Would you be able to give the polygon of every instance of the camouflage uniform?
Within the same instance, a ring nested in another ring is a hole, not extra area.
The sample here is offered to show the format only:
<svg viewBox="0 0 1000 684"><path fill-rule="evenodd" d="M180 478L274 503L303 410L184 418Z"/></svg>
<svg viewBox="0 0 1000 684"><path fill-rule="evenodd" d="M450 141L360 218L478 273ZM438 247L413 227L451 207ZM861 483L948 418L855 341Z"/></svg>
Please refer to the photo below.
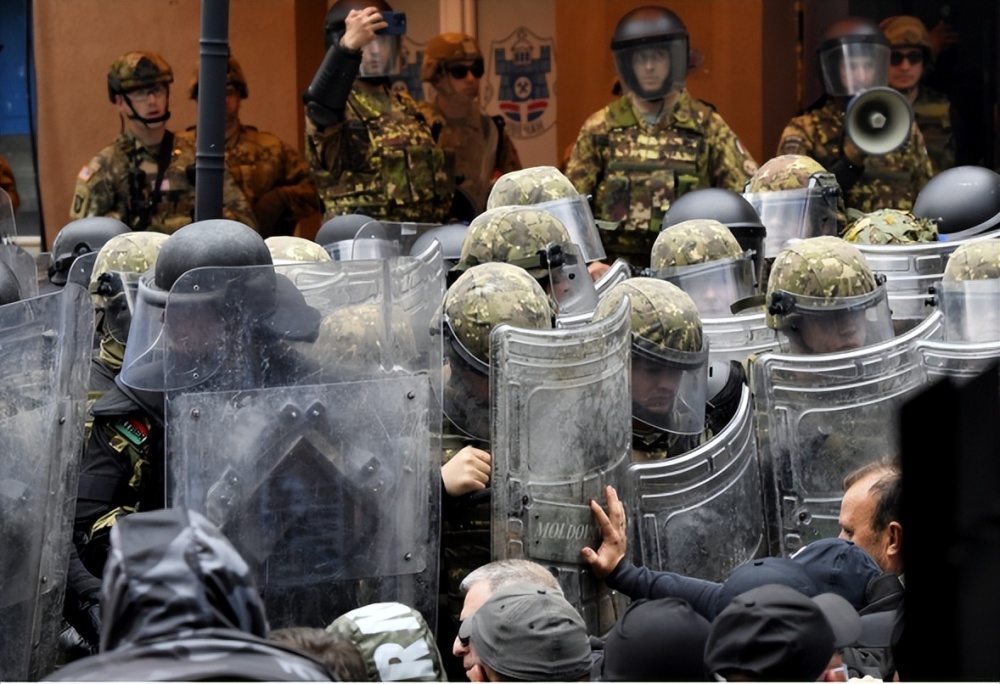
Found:
<svg viewBox="0 0 1000 684"><path fill-rule="evenodd" d="M648 266L648 256L663 216L672 201L692 189L719 186L740 192L758 165L714 108L691 97L687 90L682 90L673 109L654 125L648 124L626 95L592 116L584 123L566 167L566 173L581 195L591 195L595 219L617 223L616 229L602 235L609 259L624 257L637 266Z"/></svg>
<svg viewBox="0 0 1000 684"><path fill-rule="evenodd" d="M846 194L845 201L847 208L867 213L884 208L911 209L916 196L934 173L920 129L914 124L908 141L902 148L883 156L867 155L862 176ZM841 138L844 128L844 112L842 103L836 98L831 98L823 106L792 119L783 132L778 145L777 155L795 154L811 156L827 169L831 169L841 156Z"/></svg>
<svg viewBox="0 0 1000 684"><path fill-rule="evenodd" d="M916 217L910 212L893 209L883 209L871 213L851 223L844 234L843 239L849 242L871 244L907 244L938 241L938 232L935 224L928 219Z"/></svg>
<svg viewBox="0 0 1000 684"><path fill-rule="evenodd" d="M912 105L917 127L923 135L928 155L935 173L954 167L956 163L956 143L953 119L954 115L949 99L946 95L926 86L921 85L916 98Z"/></svg>
<svg viewBox="0 0 1000 684"><path fill-rule="evenodd" d="M12 208L16 211L20 205L20 199L17 190L15 179L9 162L0 154L0 189L6 191L11 201Z"/></svg>
<svg viewBox="0 0 1000 684"><path fill-rule="evenodd" d="M324 220L347 213L362 213L377 219L439 223L447 217L455 186L445 166L444 153L437 147L429 129L415 102L406 94L387 91L372 95L355 87L347 101L344 121L322 129L307 116L306 121L306 156L324 207Z"/></svg>

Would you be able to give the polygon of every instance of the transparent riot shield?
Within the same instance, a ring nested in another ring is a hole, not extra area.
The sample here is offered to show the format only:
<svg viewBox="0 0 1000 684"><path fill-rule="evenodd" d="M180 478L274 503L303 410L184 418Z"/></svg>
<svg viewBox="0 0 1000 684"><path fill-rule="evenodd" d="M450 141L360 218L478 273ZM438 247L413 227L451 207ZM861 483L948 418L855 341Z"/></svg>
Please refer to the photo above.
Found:
<svg viewBox="0 0 1000 684"><path fill-rule="evenodd" d="M90 281L93 269L100 250L83 254L74 259L67 276L67 282L75 283L81 286L85 289L89 288Z"/></svg>
<svg viewBox="0 0 1000 684"><path fill-rule="evenodd" d="M7 192L0 187L0 240L6 241L16 235L16 225L14 219L14 214L13 205Z"/></svg>
<svg viewBox="0 0 1000 684"><path fill-rule="evenodd" d="M13 272L18 281L22 300L38 296L39 290L38 270L34 258L22 248L14 243L2 242L0 246L0 262L5 263Z"/></svg>
<svg viewBox="0 0 1000 684"><path fill-rule="evenodd" d="M995 341L974 343L951 342L940 340L923 340L918 343L918 352L929 383L945 377L953 378L960 383L977 377L991 364L1000 358L1000 338Z"/></svg>
<svg viewBox="0 0 1000 684"><path fill-rule="evenodd" d="M883 245L855 244L864 256L872 271L880 273L886 277L886 288L894 326L898 334L911 328L929 315L933 309L928 304L928 294L930 286L941 280L950 255L963 244L984 239L997 239L1000 235L1000 231L983 236L962 240L896 245Z"/></svg>
<svg viewBox="0 0 1000 684"><path fill-rule="evenodd" d="M434 229L441 227L441 224L434 223L402 222L381 221L384 227L388 238L389 239L399 244L402 254L411 254L413 250L414 245L421 236Z"/></svg>
<svg viewBox="0 0 1000 684"><path fill-rule="evenodd" d="M903 335L875 345L840 353L807 355L767 353L752 360L750 378L755 404L755 415L772 554L787 556L815 539L836 536L839 532L838 521L843 478L855 469L871 461L895 455L899 446L897 413L902 403L924 384L925 376L917 348L921 340L941 339L942 317L937 312Z"/></svg>
<svg viewBox="0 0 1000 684"><path fill-rule="evenodd" d="M744 386L737 411L728 425L708 442L677 458L633 464L629 467L625 501L630 526L629 537L633 563L656 570L669 571L713 581L723 581L738 564L768 554L768 544L750 391Z"/></svg>
<svg viewBox="0 0 1000 684"><path fill-rule="evenodd" d="M84 430L84 414L90 368L90 354L94 315L89 295L79 287L69 286L59 292L0 306L0 516L0 680L36 681L53 671L57 663L58 643Z"/></svg>
<svg viewBox="0 0 1000 684"><path fill-rule="evenodd" d="M620 282L623 282L632 276L631 268L625 260L617 259L611 266L595 283L595 287L599 298Z"/></svg>
<svg viewBox="0 0 1000 684"><path fill-rule="evenodd" d="M197 269L180 278L167 297L163 346L169 386L179 388L167 394L166 431L174 503L205 513L227 535L255 572L272 626L323 626L357 605L394 600L418 608L432 626L436 621L440 476L437 468L441 414L433 393L441 384L441 337L408 306L419 299L423 311L443 297L443 280L414 277L425 264L410 256L379 261L320 264L297 276L311 288L299 301L322 314L314 336L283 337L294 325L276 325L266 305L268 280L276 275L270 268Z"/></svg>
<svg viewBox="0 0 1000 684"><path fill-rule="evenodd" d="M585 326L552 330L524 330L505 325L495 328L491 336L492 459L492 554L494 559L526 558L546 566L559 578L568 599L582 613L591 634L604 634L614 623L620 599L592 576L582 563L580 548L600 542L600 533L593 523L589 500L603 500L604 485L619 486L631 453L630 334L629 308L625 303L610 317Z"/></svg>

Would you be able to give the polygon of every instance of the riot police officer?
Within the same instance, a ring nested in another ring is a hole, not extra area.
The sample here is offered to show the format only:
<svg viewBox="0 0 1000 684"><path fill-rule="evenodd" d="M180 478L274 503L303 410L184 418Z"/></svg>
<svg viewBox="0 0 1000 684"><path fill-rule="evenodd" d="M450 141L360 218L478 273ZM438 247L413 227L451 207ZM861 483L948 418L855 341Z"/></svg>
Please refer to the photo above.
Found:
<svg viewBox="0 0 1000 684"><path fill-rule="evenodd" d="M976 240L962 245L949 257L941 283L935 285L935 299L945 318L945 336L948 341L976 343L997 343L1000 338L1000 240Z"/></svg>
<svg viewBox="0 0 1000 684"><path fill-rule="evenodd" d="M77 257L87 253L98 251L113 237L129 231L128 227L119 220L108 217L95 217L73 221L64 226L57 234L52 246L52 259L48 269L49 282L59 286L65 285L70 268Z"/></svg>

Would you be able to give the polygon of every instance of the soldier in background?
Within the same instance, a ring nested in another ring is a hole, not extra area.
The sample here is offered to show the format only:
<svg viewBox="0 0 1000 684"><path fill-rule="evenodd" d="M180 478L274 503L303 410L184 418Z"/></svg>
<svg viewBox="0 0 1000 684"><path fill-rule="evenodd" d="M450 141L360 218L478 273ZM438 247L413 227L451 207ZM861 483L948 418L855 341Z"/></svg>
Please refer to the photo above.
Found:
<svg viewBox="0 0 1000 684"><path fill-rule="evenodd" d="M452 158L457 187L456 198L451 214L458 220L469 221L483 211L494 181L501 175L522 168L519 156L500 116L490 117L481 111L480 93L481 79L485 73L483 54L473 37L459 33L445 33L432 38L425 47L420 79L432 87L432 97L418 105L428 123L439 148Z"/></svg>
<svg viewBox="0 0 1000 684"><path fill-rule="evenodd" d="M910 138L902 147L883 156L866 155L846 135L844 120L846 107L851 97L871 88L886 85L890 46L876 23L863 18L848 17L837 21L826 29L817 51L827 97L823 104L792 119L785 128L778 145L777 155L809 155L834 175L844 195L847 208L866 213L882 208L910 209L918 192L931 177L933 172L921 132L915 123L911 127Z"/></svg>
<svg viewBox="0 0 1000 684"><path fill-rule="evenodd" d="M169 88L174 79L172 69L163 58L154 53L137 51L127 53L113 62L107 76L108 96L122 120L122 133L79 171L70 216L74 219L95 216L110 216L118 219L134 230L151 230L170 234L194 220L195 195L194 182L195 148L190 138L177 137L165 127L169 117ZM255 227L256 223L247 200L228 174L224 177L223 198L223 216Z"/></svg>
<svg viewBox="0 0 1000 684"><path fill-rule="evenodd" d="M327 13L325 27L327 54L303 98L306 106L306 156L323 204L324 220L343 214L362 213L378 219L440 223L448 216L454 192L454 183L446 169L444 154L436 145L427 122L412 99L404 93L389 91L387 76L396 70L400 41L406 23L389 26L381 13L393 11L384 0L338 0Z"/></svg>
<svg viewBox="0 0 1000 684"><path fill-rule="evenodd" d="M227 67L226 98L225 156L227 168L251 205L257 224L257 229L265 238L275 235L291 235L299 221L319 212L319 203L315 186L304 159L296 151L273 134L242 124L239 115L242 100L248 98L248 85L241 66L233 57L229 57ZM199 84L197 71L189 91L191 98L197 101ZM195 138L195 128L191 127L183 135Z"/></svg>
<svg viewBox="0 0 1000 684"><path fill-rule="evenodd" d="M641 7L626 14L617 24L611 43L618 74L627 94L589 118L582 127L565 172L581 194L593 196L592 205L595 218L615 224L601 236L609 259L624 258L639 267L648 267L649 253L664 214L671 202L693 188L720 187L740 191L758 166L714 108L692 97L684 87L688 58L688 35L685 26L672 11L659 7Z"/></svg>

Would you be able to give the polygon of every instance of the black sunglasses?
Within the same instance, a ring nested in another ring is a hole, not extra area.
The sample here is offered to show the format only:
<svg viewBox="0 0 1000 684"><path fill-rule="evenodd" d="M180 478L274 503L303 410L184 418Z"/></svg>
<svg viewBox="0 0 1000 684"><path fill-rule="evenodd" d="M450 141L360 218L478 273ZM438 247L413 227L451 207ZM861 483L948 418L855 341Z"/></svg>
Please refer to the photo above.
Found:
<svg viewBox="0 0 1000 684"><path fill-rule="evenodd" d="M475 78L482 78L485 72L484 63L478 60L471 65L462 64L454 65L446 67L447 72L455 79L464 79L470 71Z"/></svg>
<svg viewBox="0 0 1000 684"><path fill-rule="evenodd" d="M914 50L912 51L904 52L892 51L890 57L890 62L892 66L897 66L901 65L905 58L911 65L918 65L922 63L924 56L922 51Z"/></svg>

